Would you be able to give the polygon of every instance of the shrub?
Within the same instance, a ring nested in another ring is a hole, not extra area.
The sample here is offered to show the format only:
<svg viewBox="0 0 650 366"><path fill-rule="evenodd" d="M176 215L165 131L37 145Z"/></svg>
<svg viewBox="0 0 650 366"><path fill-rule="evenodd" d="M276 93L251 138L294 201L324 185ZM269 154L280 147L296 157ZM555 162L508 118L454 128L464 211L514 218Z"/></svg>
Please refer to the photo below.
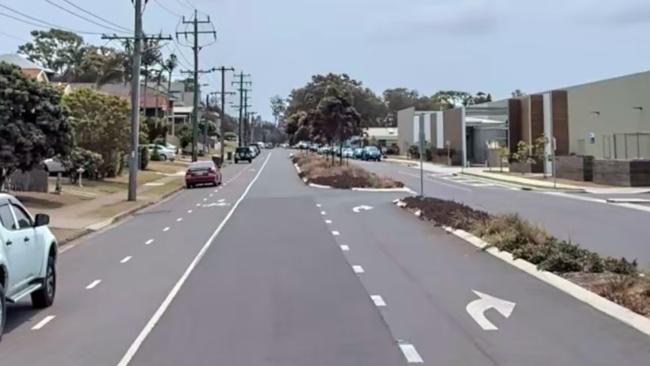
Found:
<svg viewBox="0 0 650 366"><path fill-rule="evenodd" d="M650 286L647 286L647 282L641 283L633 277L625 276L617 276L606 283L600 286L595 289L598 294L637 313L648 316L650 313Z"/></svg>
<svg viewBox="0 0 650 366"><path fill-rule="evenodd" d="M74 183L78 180L78 175L77 170L82 167L84 170L83 176L89 179L95 180L103 178L100 168L104 165L104 161L101 155L97 153L78 147L73 149L67 159L62 162Z"/></svg>
<svg viewBox="0 0 650 366"><path fill-rule="evenodd" d="M408 155L412 158L419 159L420 157L419 146L417 145L411 145L408 150Z"/></svg>
<svg viewBox="0 0 650 366"><path fill-rule="evenodd" d="M604 266L605 270L614 273L624 275L638 275L638 264L636 260L630 262L625 258L619 258L607 257L604 261Z"/></svg>
<svg viewBox="0 0 650 366"><path fill-rule="evenodd" d="M477 235L484 238L487 242L498 248L512 253L516 250L527 246L538 247L546 245L550 239L550 235L540 227L522 219L517 214L507 214L494 216L476 226L473 232ZM521 251L522 255L527 251L529 252L535 248L528 248L524 251Z"/></svg>
<svg viewBox="0 0 650 366"><path fill-rule="evenodd" d="M139 158L140 170L146 170L148 166L150 160L149 157L149 152L147 147L145 146L140 146L139 151Z"/></svg>
<svg viewBox="0 0 650 366"><path fill-rule="evenodd" d="M161 161L163 160L161 155L160 154L158 147L154 147L153 151L151 153L150 160L153 161Z"/></svg>

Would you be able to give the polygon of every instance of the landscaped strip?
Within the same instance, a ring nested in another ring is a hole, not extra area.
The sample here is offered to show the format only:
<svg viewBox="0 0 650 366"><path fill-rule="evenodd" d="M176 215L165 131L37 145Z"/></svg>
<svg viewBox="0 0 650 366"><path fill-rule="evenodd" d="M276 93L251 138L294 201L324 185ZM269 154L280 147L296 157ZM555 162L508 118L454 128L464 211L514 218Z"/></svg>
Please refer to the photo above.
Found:
<svg viewBox="0 0 650 366"><path fill-rule="evenodd" d="M381 190L400 189L404 189L404 184L386 177L381 177L364 169L357 165L344 162L340 164L339 159L332 159L314 154L307 154L303 153L292 157L292 161L296 165L299 176L308 184L318 187L328 187L340 189L376 189Z"/></svg>
<svg viewBox="0 0 650 366"><path fill-rule="evenodd" d="M466 231L481 239L498 250L512 254L514 259L520 259L536 265L538 270L552 272L638 314L650 318L650 280L638 270L636 261L629 261L624 258L603 257L576 244L555 238L539 226L531 223L515 214L492 215L456 202L427 197L407 197L397 204L414 213L423 220L428 220L437 226Z"/></svg>

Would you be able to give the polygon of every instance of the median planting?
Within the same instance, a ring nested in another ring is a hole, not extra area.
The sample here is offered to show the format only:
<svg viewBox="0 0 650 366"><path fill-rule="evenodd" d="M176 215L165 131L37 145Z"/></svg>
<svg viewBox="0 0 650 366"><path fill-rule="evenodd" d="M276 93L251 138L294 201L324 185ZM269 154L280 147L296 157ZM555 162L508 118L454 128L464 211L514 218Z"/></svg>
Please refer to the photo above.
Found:
<svg viewBox="0 0 650 366"><path fill-rule="evenodd" d="M435 225L469 232L487 242L490 246L512 254L515 259L521 259L536 265L539 269L555 273L612 301L642 315L650 317L650 281L638 269L636 261L630 261L624 258L603 257L576 244L553 237L541 227L530 222L515 214L492 215L456 202L428 197L408 197L403 200L401 206L417 214L421 219L430 221Z"/></svg>
<svg viewBox="0 0 650 366"><path fill-rule="evenodd" d="M306 179L308 183L340 189L365 188L382 189L388 189L403 188L405 184L386 177L382 177L368 171L357 165L347 163L339 164L338 159L334 161L325 157L313 154L300 154L293 157L292 160L299 168L301 178Z"/></svg>

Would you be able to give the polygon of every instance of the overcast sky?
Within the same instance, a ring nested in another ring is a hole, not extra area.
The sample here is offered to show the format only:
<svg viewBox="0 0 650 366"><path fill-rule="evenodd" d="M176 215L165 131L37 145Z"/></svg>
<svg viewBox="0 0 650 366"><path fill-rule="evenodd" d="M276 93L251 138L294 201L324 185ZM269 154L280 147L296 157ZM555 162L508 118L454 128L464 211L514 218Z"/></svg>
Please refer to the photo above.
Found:
<svg viewBox="0 0 650 366"><path fill-rule="evenodd" d="M515 89L534 92L647 70L650 63L650 2L646 0L621 0L605 2L600 0L263 0L149 0L145 15L145 30L174 34L179 20L173 13L191 15L190 3L212 18L219 34L219 42L203 49L200 59L202 68L225 65L253 74L253 108L271 121L269 98L276 94L287 96L291 89L303 85L315 73L346 72L380 94L387 87L408 87L429 95L440 89L490 92L496 98L506 97ZM107 30L65 13L43 0L0 0L2 4L49 22L75 29L101 32ZM133 12L130 0L67 0L131 29ZM28 39L32 27L0 16L0 53L14 52L23 39ZM216 76L204 77L216 91L219 83ZM104 44L97 36L84 36L89 42ZM185 47L184 54L191 61L191 51ZM48 0L65 6L66 0ZM0 13L11 13L0 7Z"/></svg>

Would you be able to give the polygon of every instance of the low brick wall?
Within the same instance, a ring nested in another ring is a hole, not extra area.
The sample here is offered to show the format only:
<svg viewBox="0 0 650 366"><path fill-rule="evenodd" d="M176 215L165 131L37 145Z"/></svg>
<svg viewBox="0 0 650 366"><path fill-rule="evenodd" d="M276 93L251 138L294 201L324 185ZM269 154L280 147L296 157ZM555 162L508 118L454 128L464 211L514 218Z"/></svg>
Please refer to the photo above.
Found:
<svg viewBox="0 0 650 366"><path fill-rule="evenodd" d="M594 183L617 186L630 187L635 187L650 186L650 160L594 160L593 179Z"/></svg>
<svg viewBox="0 0 650 366"><path fill-rule="evenodd" d="M522 173L520 174L529 173L543 173L544 167L542 163L538 163L534 164L530 163L510 162L509 167L509 171L512 173Z"/></svg>
<svg viewBox="0 0 650 366"><path fill-rule="evenodd" d="M556 156L556 173L558 178L579 181L593 181L594 158L591 156Z"/></svg>

